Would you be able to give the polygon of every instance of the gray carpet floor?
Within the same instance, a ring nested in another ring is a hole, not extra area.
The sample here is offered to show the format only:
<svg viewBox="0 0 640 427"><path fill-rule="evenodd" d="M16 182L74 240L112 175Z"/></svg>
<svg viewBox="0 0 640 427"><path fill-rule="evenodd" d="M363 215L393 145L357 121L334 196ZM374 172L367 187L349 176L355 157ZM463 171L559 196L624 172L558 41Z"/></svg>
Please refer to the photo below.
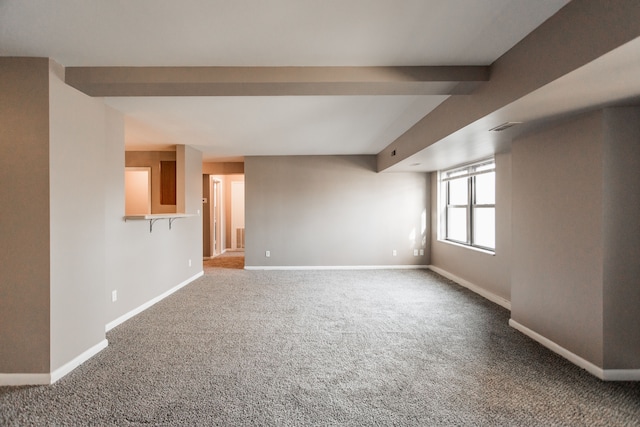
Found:
<svg viewBox="0 0 640 427"><path fill-rule="evenodd" d="M0 425L79 425L120 426L142 425L307 426L428 426L432 425L587 426L640 425L640 383L604 383L508 327L509 312L429 271L251 271L228 269L209 269L206 275L108 333L109 347L52 386L0 387Z"/></svg>

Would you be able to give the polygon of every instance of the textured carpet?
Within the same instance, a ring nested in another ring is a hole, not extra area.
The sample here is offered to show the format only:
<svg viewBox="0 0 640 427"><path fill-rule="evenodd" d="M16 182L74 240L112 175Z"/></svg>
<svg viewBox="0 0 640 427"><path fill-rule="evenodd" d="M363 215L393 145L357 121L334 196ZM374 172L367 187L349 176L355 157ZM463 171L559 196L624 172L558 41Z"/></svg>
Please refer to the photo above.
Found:
<svg viewBox="0 0 640 427"><path fill-rule="evenodd" d="M506 425L530 426L571 425L640 425L640 383L604 383L508 327L509 312L428 271L254 271L216 269L108 333L109 347L52 386L0 388L0 425L186 425L263 426L344 425L351 426Z"/></svg>

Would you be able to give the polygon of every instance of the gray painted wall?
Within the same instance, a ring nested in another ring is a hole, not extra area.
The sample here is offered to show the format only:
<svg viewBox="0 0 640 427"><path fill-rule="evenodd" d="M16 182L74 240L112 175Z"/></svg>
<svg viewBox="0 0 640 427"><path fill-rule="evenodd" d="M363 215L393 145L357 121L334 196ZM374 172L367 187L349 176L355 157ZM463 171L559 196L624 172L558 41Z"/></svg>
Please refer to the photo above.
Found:
<svg viewBox="0 0 640 427"><path fill-rule="evenodd" d="M125 155L123 118L117 113L113 111L108 128L109 142L106 155L107 192L106 213L106 257L107 261L106 284L103 300L106 306L106 323L112 322L202 271L202 218L198 216L176 220L170 231L167 219L156 222L150 234L148 221L124 221L124 177ZM202 167L201 153L187 146L181 156L184 163L185 205L186 213L195 214L201 209ZM114 289L118 292L117 302L111 302L111 293ZM190 268L188 264L189 258L192 263Z"/></svg>
<svg viewBox="0 0 640 427"><path fill-rule="evenodd" d="M603 367L603 309L602 305L603 257L603 230L602 223L603 201L603 142L602 112L595 112L546 129L514 141L512 148L513 210L512 319L598 366Z"/></svg>
<svg viewBox="0 0 640 427"><path fill-rule="evenodd" d="M424 265L429 263L427 203L429 191L428 176L422 173L379 174L375 172L375 156L290 156L286 157L249 157L245 159L246 205L246 266L347 266L370 265ZM425 249L424 256L413 256L413 249ZM267 250L271 252L271 258L264 257ZM397 256L391 254L395 248Z"/></svg>
<svg viewBox="0 0 640 427"><path fill-rule="evenodd" d="M640 267L640 175L640 106L631 108L613 108L604 110L604 210L603 214L604 228L604 283L603 287L604 327L604 366L610 369L640 369Z"/></svg>
<svg viewBox="0 0 640 427"><path fill-rule="evenodd" d="M49 243L49 63L46 58L0 58L0 234L2 241L0 248L0 373L48 373L50 364L49 331L49 274L50 270Z"/></svg>
<svg viewBox="0 0 640 427"><path fill-rule="evenodd" d="M49 171L51 236L50 247L51 271L50 287L51 301L51 371L55 370L105 339L105 306L102 299L105 283L105 232L104 209L105 168L104 159L106 147L105 132L105 105L101 100L88 97L80 92L66 85L54 70L50 74L50 156Z"/></svg>
<svg viewBox="0 0 640 427"><path fill-rule="evenodd" d="M582 115L517 140L513 145L513 219L512 316L514 320L603 369L638 369L640 365L640 309L637 303L640 299L640 245L640 193L636 190L640 180L640 107L607 108Z"/></svg>
<svg viewBox="0 0 640 427"><path fill-rule="evenodd" d="M100 99L89 97L65 85L62 79L63 68L46 59L22 58L0 58L0 187L2 220L0 226L3 243L0 250L0 373L32 374L53 372L105 339L105 325L202 272L202 224L199 216L176 220L170 232L167 220L156 223L153 234L149 233L148 222L124 222L124 120L122 115L105 106ZM180 155L183 204L187 212L196 214L201 207L201 153L185 146ZM119 290L118 301L111 303L111 289Z"/></svg>
<svg viewBox="0 0 640 427"><path fill-rule="evenodd" d="M431 179L431 227L432 231L431 244L431 264L484 289L489 292L507 300L511 298L511 213L511 153L502 153L495 156L496 166L496 249L493 255L438 240L438 233L437 216L438 212L437 189L438 182L437 173L433 173Z"/></svg>

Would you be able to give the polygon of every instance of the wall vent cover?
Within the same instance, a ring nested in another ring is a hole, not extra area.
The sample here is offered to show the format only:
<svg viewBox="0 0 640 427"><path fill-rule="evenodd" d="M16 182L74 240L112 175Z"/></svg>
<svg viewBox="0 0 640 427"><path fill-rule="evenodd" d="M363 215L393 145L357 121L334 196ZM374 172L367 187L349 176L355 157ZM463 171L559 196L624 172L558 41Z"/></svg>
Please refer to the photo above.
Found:
<svg viewBox="0 0 640 427"><path fill-rule="evenodd" d="M489 130L495 132L503 131L507 129L522 123L523 122L512 121L510 122L506 122L495 127Z"/></svg>

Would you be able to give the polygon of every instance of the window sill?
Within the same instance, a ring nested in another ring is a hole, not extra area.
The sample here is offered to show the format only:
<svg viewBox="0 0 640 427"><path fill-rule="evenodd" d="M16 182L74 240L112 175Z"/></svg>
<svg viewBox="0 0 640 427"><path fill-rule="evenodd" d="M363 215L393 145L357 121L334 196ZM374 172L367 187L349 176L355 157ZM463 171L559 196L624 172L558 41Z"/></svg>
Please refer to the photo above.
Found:
<svg viewBox="0 0 640 427"><path fill-rule="evenodd" d="M436 240L441 243L443 243L454 246L478 252L492 256L495 256L495 251L493 251L476 247L462 244L447 240L440 239Z"/></svg>

